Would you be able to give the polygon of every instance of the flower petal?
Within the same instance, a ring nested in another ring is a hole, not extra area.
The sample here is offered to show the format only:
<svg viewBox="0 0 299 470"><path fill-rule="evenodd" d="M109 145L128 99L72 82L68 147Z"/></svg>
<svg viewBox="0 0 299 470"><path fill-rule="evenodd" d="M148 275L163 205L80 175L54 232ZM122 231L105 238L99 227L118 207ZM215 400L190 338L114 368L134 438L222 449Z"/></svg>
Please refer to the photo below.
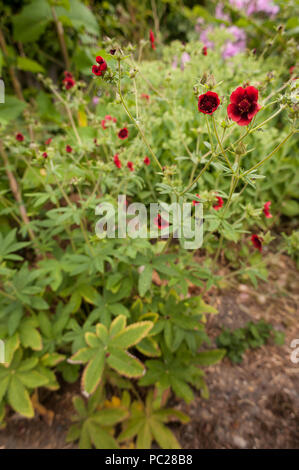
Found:
<svg viewBox="0 0 299 470"><path fill-rule="evenodd" d="M249 86L245 88L245 92L248 97L251 101L256 102L258 101L258 91L255 87L251 86Z"/></svg>
<svg viewBox="0 0 299 470"><path fill-rule="evenodd" d="M243 87L239 87L233 92L232 93L230 97L230 102L233 104L238 104L244 96L245 89Z"/></svg>
<svg viewBox="0 0 299 470"><path fill-rule="evenodd" d="M228 105L227 110L228 117L234 121L237 122L241 119L241 114L239 109L236 104L231 103L231 104Z"/></svg>

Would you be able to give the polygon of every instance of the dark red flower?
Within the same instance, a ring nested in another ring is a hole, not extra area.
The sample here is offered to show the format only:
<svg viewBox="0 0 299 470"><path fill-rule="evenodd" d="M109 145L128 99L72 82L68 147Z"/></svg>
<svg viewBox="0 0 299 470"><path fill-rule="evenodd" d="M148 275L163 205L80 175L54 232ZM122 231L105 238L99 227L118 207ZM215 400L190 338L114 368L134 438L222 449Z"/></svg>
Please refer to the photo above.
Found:
<svg viewBox="0 0 299 470"><path fill-rule="evenodd" d="M149 37L151 43L151 47L154 51L156 48L155 43L155 39L154 34L152 30L150 30Z"/></svg>
<svg viewBox="0 0 299 470"><path fill-rule="evenodd" d="M127 138L129 134L128 129L126 128L122 128L118 133L118 137L123 140Z"/></svg>
<svg viewBox="0 0 299 470"><path fill-rule="evenodd" d="M71 89L75 84L75 80L72 78L65 78L63 81L63 83L66 89L67 90Z"/></svg>
<svg viewBox="0 0 299 470"><path fill-rule="evenodd" d="M216 210L220 210L223 206L223 200L220 196L216 196L218 202L216 203L218 204L213 205L213 208Z"/></svg>
<svg viewBox="0 0 299 470"><path fill-rule="evenodd" d="M236 122L241 126L248 125L261 108L257 101L258 101L258 91L255 87L251 86L245 87L247 88L239 87L231 94L230 99L230 103L227 108L227 113L229 118Z"/></svg>
<svg viewBox="0 0 299 470"><path fill-rule="evenodd" d="M148 94L142 93L141 95L141 99L142 98L146 100L149 101L150 97Z"/></svg>
<svg viewBox="0 0 299 470"><path fill-rule="evenodd" d="M110 49L109 53L112 55L114 55L116 51L116 49Z"/></svg>
<svg viewBox="0 0 299 470"><path fill-rule="evenodd" d="M255 234L254 233L251 237L252 244L253 244L255 248L259 250L261 253L262 251L262 238Z"/></svg>
<svg viewBox="0 0 299 470"><path fill-rule="evenodd" d="M75 81L72 74L70 72L66 71L64 71L64 75L65 77L62 82L67 90L71 89L75 84Z"/></svg>
<svg viewBox="0 0 299 470"><path fill-rule="evenodd" d="M113 158L115 166L120 169L122 165L121 166L121 162L120 162L118 154L115 154Z"/></svg>
<svg viewBox="0 0 299 470"><path fill-rule="evenodd" d="M71 153L73 150L71 146L69 145L67 145L66 148L66 152Z"/></svg>
<svg viewBox="0 0 299 470"><path fill-rule="evenodd" d="M145 165L149 166L150 165L150 161L149 157L146 156L143 161L145 164Z"/></svg>
<svg viewBox="0 0 299 470"><path fill-rule="evenodd" d="M202 49L202 54L205 56L207 56L207 48L205 45Z"/></svg>
<svg viewBox="0 0 299 470"><path fill-rule="evenodd" d="M292 75L295 69L295 65L294 65L290 67L289 70L290 75Z"/></svg>
<svg viewBox="0 0 299 470"><path fill-rule="evenodd" d="M101 125L103 129L104 129L108 128L106 126L106 121L113 121L115 124L117 121L117 119L116 118L111 116L112 115L106 115L104 119L101 121Z"/></svg>
<svg viewBox="0 0 299 470"><path fill-rule="evenodd" d="M263 212L264 212L266 218L271 218L273 217L271 213L270 212L271 201L269 201L265 203L263 208Z"/></svg>
<svg viewBox="0 0 299 470"><path fill-rule="evenodd" d="M127 164L128 169L132 172L133 170L134 172L134 169L133 162L129 161Z"/></svg>
<svg viewBox="0 0 299 470"><path fill-rule="evenodd" d="M16 136L16 140L20 142L24 141L24 137L22 133L17 133Z"/></svg>
<svg viewBox="0 0 299 470"><path fill-rule="evenodd" d="M96 63L97 61L98 65L93 65L92 68L92 74L93 72L96 76L100 76L104 75L104 74L107 69L107 64L105 60L100 56L97 56L96 59Z"/></svg>
<svg viewBox="0 0 299 470"><path fill-rule="evenodd" d="M218 107L220 103L219 97L218 97L217 93L210 91L209 91L204 94L200 95L198 99L198 110L203 113L206 114L210 114L210 115L214 113Z"/></svg>
<svg viewBox="0 0 299 470"><path fill-rule="evenodd" d="M52 138L48 138L45 142L45 145L49 145L52 141Z"/></svg>
<svg viewBox="0 0 299 470"><path fill-rule="evenodd" d="M198 202L200 201L193 200L192 203L194 206L200 203ZM200 198L199 194L196 194L197 197Z"/></svg>
<svg viewBox="0 0 299 470"><path fill-rule="evenodd" d="M154 224L159 228L157 229L162 229L170 225L169 224L166 220L163 219L163 218L159 213L158 216L154 218Z"/></svg>
<svg viewBox="0 0 299 470"><path fill-rule="evenodd" d="M45 152L41 155L46 159L48 156L46 152Z"/></svg>

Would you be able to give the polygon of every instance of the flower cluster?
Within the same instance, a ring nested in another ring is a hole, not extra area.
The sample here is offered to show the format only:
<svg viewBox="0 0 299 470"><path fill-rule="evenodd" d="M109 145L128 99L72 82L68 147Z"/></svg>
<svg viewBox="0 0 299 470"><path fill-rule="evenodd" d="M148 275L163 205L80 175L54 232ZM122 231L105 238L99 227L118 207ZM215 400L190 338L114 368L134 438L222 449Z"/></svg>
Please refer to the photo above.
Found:
<svg viewBox="0 0 299 470"><path fill-rule="evenodd" d="M261 108L261 107L258 103L258 90L252 86L247 86L246 88L238 87L230 96L230 103L227 108L228 117L241 126L248 125ZM198 110L203 113L211 115L216 111L220 103L220 100L216 92L209 91L199 96L198 101Z"/></svg>
<svg viewBox="0 0 299 470"><path fill-rule="evenodd" d="M71 73L67 71L65 71L64 74L65 77L62 82L66 90L68 90L72 88L75 84L75 81Z"/></svg>
<svg viewBox="0 0 299 470"><path fill-rule="evenodd" d="M272 18L278 14L279 10L279 6L274 4L273 0L229 0L230 4L234 7L238 9L242 10L249 16L259 13L264 13Z"/></svg>
<svg viewBox="0 0 299 470"><path fill-rule="evenodd" d="M106 121L111 121L115 123L117 122L117 119L116 118L111 116L112 115L106 115L104 119L101 121L101 125L104 130L107 129L106 123L108 122Z"/></svg>
<svg viewBox="0 0 299 470"><path fill-rule="evenodd" d="M107 64L105 60L100 56L96 56L96 61L98 65L93 65L92 68L92 73L96 75L97 76L103 76L105 72L107 69Z"/></svg>

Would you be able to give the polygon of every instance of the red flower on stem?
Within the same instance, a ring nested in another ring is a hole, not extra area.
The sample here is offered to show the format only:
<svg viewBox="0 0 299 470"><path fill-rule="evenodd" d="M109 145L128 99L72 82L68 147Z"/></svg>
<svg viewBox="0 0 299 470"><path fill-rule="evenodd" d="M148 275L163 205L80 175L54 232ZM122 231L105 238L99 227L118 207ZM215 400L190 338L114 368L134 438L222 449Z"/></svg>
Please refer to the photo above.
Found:
<svg viewBox="0 0 299 470"><path fill-rule="evenodd" d="M213 208L216 210L220 210L223 206L223 201L222 197L218 196L216 196L218 202L216 203L218 204L213 205Z"/></svg>
<svg viewBox="0 0 299 470"><path fill-rule="evenodd" d="M199 204L199 201L193 200L192 203L194 207L196 205ZM197 197L200 198L199 194L196 194Z"/></svg>
<svg viewBox="0 0 299 470"><path fill-rule="evenodd" d="M96 59L96 63L97 61L98 65L93 65L92 68L92 73L96 75L96 76L100 76L104 75L104 74L107 69L107 64L105 60L100 56L97 56Z"/></svg>
<svg viewBox="0 0 299 470"><path fill-rule="evenodd" d="M145 165L149 166L150 165L150 161L149 157L146 156L143 161Z"/></svg>
<svg viewBox="0 0 299 470"><path fill-rule="evenodd" d="M205 45L202 49L202 54L205 56L207 56L207 51L208 49Z"/></svg>
<svg viewBox="0 0 299 470"><path fill-rule="evenodd" d="M154 34L152 30L150 30L149 37L151 43L151 47L154 51L156 48L155 43L155 39Z"/></svg>
<svg viewBox="0 0 299 470"><path fill-rule="evenodd" d="M255 248L259 250L261 253L262 251L262 238L255 234L254 233L251 237L252 244L253 244Z"/></svg>
<svg viewBox="0 0 299 470"><path fill-rule="evenodd" d="M128 138L129 133L127 128L122 128L118 133L118 137L123 140L127 138Z"/></svg>
<svg viewBox="0 0 299 470"><path fill-rule="evenodd" d="M227 113L229 118L236 122L241 126L248 125L261 108L257 101L258 101L258 91L255 87L251 86L245 87L247 88L239 87L231 94L230 99L230 103L227 108Z"/></svg>
<svg viewBox="0 0 299 470"><path fill-rule="evenodd" d="M65 78L62 82L67 90L71 89L75 84L75 80L73 78L72 74L70 72L66 71L64 73Z"/></svg>
<svg viewBox="0 0 299 470"><path fill-rule="evenodd" d="M73 150L71 146L69 145L67 145L66 148L66 152L71 153Z"/></svg>
<svg viewBox="0 0 299 470"><path fill-rule="evenodd" d="M271 218L273 217L271 213L270 212L271 201L269 201L265 203L263 208L263 212L264 212L266 218Z"/></svg>
<svg viewBox="0 0 299 470"><path fill-rule="evenodd" d="M45 152L41 155L46 159L48 156L46 152Z"/></svg>
<svg viewBox="0 0 299 470"><path fill-rule="evenodd" d="M209 114L210 115L214 113L218 107L220 103L219 97L218 97L217 93L210 91L209 91L204 94L200 95L198 99L198 110L203 113L205 114Z"/></svg>
<svg viewBox="0 0 299 470"><path fill-rule="evenodd" d="M111 116L112 115L106 115L104 119L101 121L101 125L104 130L108 127L106 127L106 122L109 121L113 121L115 124L117 121L117 119L116 118Z"/></svg>
<svg viewBox="0 0 299 470"><path fill-rule="evenodd" d="M154 223L160 230L170 225L169 224L166 220L163 219L163 218L159 213L158 216L154 218Z"/></svg>
<svg viewBox="0 0 299 470"><path fill-rule="evenodd" d="M17 133L16 136L16 140L20 142L24 141L24 137L22 133Z"/></svg>
<svg viewBox="0 0 299 470"><path fill-rule="evenodd" d="M132 172L133 170L134 172L134 169L133 162L129 161L127 164L128 169Z"/></svg>
<svg viewBox="0 0 299 470"><path fill-rule="evenodd" d="M45 142L45 145L49 145L52 141L52 138L48 138Z"/></svg>
<svg viewBox="0 0 299 470"><path fill-rule="evenodd" d="M115 154L113 158L115 166L120 169L122 165L120 159L119 161L119 157L118 154Z"/></svg>

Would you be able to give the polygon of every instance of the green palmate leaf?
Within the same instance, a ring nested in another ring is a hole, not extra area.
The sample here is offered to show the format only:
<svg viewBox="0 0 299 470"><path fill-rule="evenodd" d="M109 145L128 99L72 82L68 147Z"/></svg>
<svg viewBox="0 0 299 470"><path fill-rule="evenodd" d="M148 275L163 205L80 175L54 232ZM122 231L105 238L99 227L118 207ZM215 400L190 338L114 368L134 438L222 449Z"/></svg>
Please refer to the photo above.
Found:
<svg viewBox="0 0 299 470"><path fill-rule="evenodd" d="M9 386L8 391L8 401L9 403L15 411L31 419L34 415L34 410L28 393L26 389L20 380L16 376L12 376Z"/></svg>
<svg viewBox="0 0 299 470"><path fill-rule="evenodd" d="M127 424L125 429L118 437L119 441L124 441L132 439L135 435L139 435L139 432L143 426L144 422L143 417L139 418L131 419L129 423Z"/></svg>
<svg viewBox="0 0 299 470"><path fill-rule="evenodd" d="M110 326L110 330L109 331L110 337L114 337L116 335L122 330L125 328L126 324L126 317L122 315L119 316L113 320Z"/></svg>
<svg viewBox="0 0 299 470"><path fill-rule="evenodd" d="M113 338L110 342L111 347L116 347L124 349L127 349L136 344L144 338L151 329L153 327L153 323L148 321L135 323L127 327L116 335Z"/></svg>
<svg viewBox="0 0 299 470"><path fill-rule="evenodd" d="M34 389L34 388L39 387L45 385L49 382L48 378L42 375L35 371L28 371L30 372L26 372L18 373L17 377L26 387Z"/></svg>
<svg viewBox="0 0 299 470"><path fill-rule="evenodd" d="M161 352L157 343L157 342L150 337L145 337L135 348L143 354L150 357L159 357L161 354Z"/></svg>
<svg viewBox="0 0 299 470"><path fill-rule="evenodd" d="M89 361L94 355L94 350L87 348L82 348L73 355L68 361L70 363L76 364L85 363Z"/></svg>
<svg viewBox="0 0 299 470"><path fill-rule="evenodd" d="M152 266L148 265L146 265L144 269L139 276L138 287L138 289L140 296L144 296L146 292L150 289L152 281L152 276L153 270Z"/></svg>
<svg viewBox="0 0 299 470"><path fill-rule="evenodd" d="M21 70L27 71L35 73L45 73L45 69L37 62L33 60L29 59L25 57L18 57L17 60L17 68Z"/></svg>
<svg viewBox="0 0 299 470"><path fill-rule="evenodd" d="M123 421L128 415L128 411L124 409L119 408L111 409L107 408L109 409L104 409L99 411L93 419L93 421L97 423L102 426L112 426L119 422Z"/></svg>
<svg viewBox="0 0 299 470"><path fill-rule="evenodd" d="M136 448L139 449L151 449L152 437L149 421L143 421L141 428L139 430L136 443Z"/></svg>
<svg viewBox="0 0 299 470"><path fill-rule="evenodd" d="M90 437L92 441L97 449L118 449L118 446L116 441L111 434L100 426L98 426L94 419L90 419L87 424Z"/></svg>
<svg viewBox="0 0 299 470"><path fill-rule="evenodd" d="M10 376L9 374L3 377L0 377L0 403L5 394L9 385L10 380Z"/></svg>
<svg viewBox="0 0 299 470"><path fill-rule="evenodd" d="M84 336L86 342L90 348L98 348L100 347L102 343L101 342L96 334L91 332L86 332Z"/></svg>
<svg viewBox="0 0 299 470"><path fill-rule="evenodd" d="M13 358L15 352L18 348L20 344L20 341L19 336L16 332L14 335L7 340L6 339L5 346L5 360L7 365L9 365L11 362Z"/></svg>
<svg viewBox="0 0 299 470"><path fill-rule="evenodd" d="M50 6L46 0L33 0L30 4L25 6L19 14L13 17L13 35L15 40L24 43L37 40L43 32L44 32L49 21L53 19Z"/></svg>
<svg viewBox="0 0 299 470"><path fill-rule="evenodd" d="M20 116L23 111L26 107L27 105L25 102L21 101L13 96L7 95L5 97L5 103L1 104L0 109L0 123L4 124L4 125Z"/></svg>
<svg viewBox="0 0 299 470"><path fill-rule="evenodd" d="M96 334L97 336L104 345L106 345L108 341L109 337L108 331L106 327L102 323L101 325L100 323L96 325Z"/></svg>
<svg viewBox="0 0 299 470"><path fill-rule="evenodd" d="M104 350L99 350L89 362L85 368L82 377L82 387L86 392L90 394L94 392L100 382L104 368L105 356Z"/></svg>
<svg viewBox="0 0 299 470"><path fill-rule="evenodd" d="M226 353L226 349L215 349L213 350L205 351L197 353L196 360L196 362L200 365L205 366L209 366L214 364L218 362L223 358Z"/></svg>
<svg viewBox="0 0 299 470"><path fill-rule="evenodd" d="M185 382L181 380L176 377L172 376L170 380L171 381L171 385L176 395L182 398L188 403L190 403L194 398L194 396L191 387Z"/></svg>
<svg viewBox="0 0 299 470"><path fill-rule="evenodd" d="M150 428L153 435L156 441L160 446L161 448L166 449L180 449L181 447L179 443L171 431L165 426L162 423L155 419L151 419L150 422Z"/></svg>
<svg viewBox="0 0 299 470"><path fill-rule="evenodd" d="M33 326L32 321L31 322L30 319L23 321L19 330L21 344L26 348L30 348L36 351L42 350L42 339L40 334L37 329Z"/></svg>
<svg viewBox="0 0 299 470"><path fill-rule="evenodd" d="M143 364L133 356L129 353L120 349L114 348L109 348L110 354L107 360L108 365L122 375L131 378L137 378L143 375L145 371Z"/></svg>

